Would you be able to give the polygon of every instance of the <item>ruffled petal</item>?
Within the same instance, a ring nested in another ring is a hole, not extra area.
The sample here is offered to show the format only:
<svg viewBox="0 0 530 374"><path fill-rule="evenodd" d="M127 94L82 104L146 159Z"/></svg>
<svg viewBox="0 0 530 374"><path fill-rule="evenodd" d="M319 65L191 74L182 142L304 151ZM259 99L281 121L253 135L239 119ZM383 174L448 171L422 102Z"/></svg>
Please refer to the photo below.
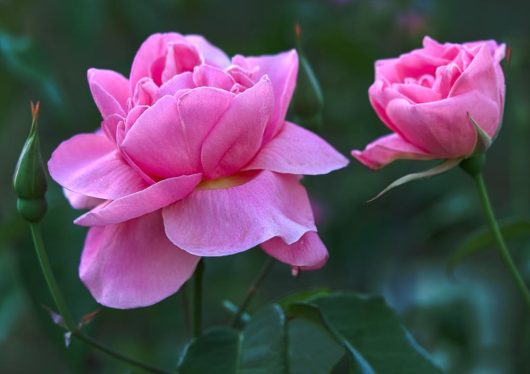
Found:
<svg viewBox="0 0 530 374"><path fill-rule="evenodd" d="M91 68L87 73L87 77L91 93L98 108L103 118L113 114L118 114L124 117L127 106L127 100L130 95L129 83L127 79L120 74L110 70L103 70Z"/></svg>
<svg viewBox="0 0 530 374"><path fill-rule="evenodd" d="M215 189L198 188L185 199L163 209L164 222L168 238L177 246L195 255L214 256L223 256L247 250L274 237L279 237L289 244L296 242L306 232L316 230L307 193L296 176L279 174L263 171L246 183L229 188Z"/></svg>
<svg viewBox="0 0 530 374"><path fill-rule="evenodd" d="M337 169L340 169L348 164L348 160L334 149L331 145L315 134L293 123L286 122L285 126L277 136L263 147L255 158L243 170L251 170L262 169L282 173L306 175L312 175L325 174Z"/></svg>
<svg viewBox="0 0 530 374"><path fill-rule="evenodd" d="M84 195L104 199L115 199L144 189L148 186L141 177L124 161L114 145L102 134L97 133L93 134L83 134L77 135L61 143L53 153L48 163L50 175L59 184L69 190Z"/></svg>
<svg viewBox="0 0 530 374"><path fill-rule="evenodd" d="M398 159L406 159L425 160L434 158L420 149L405 140L397 134L391 134L377 139L368 145L363 151L355 150L352 151L352 156L356 158L359 162L372 169L378 169Z"/></svg>
<svg viewBox="0 0 530 374"><path fill-rule="evenodd" d="M131 91L135 88L138 81L144 77L152 77L152 68L154 63L160 60L164 61L166 55L168 43L175 42L181 42L186 39L181 34L175 33L158 33L150 36L144 41L135 55L131 69L130 78L130 85Z"/></svg>
<svg viewBox="0 0 530 374"><path fill-rule="evenodd" d="M229 66L230 60L224 52L218 48L213 45L203 37L199 35L186 35L185 37L187 41L191 42L193 44L198 48L206 63L212 65L222 68Z"/></svg>
<svg viewBox="0 0 530 374"><path fill-rule="evenodd" d="M190 159L180 125L180 120L177 105L177 99L171 96L164 96L141 114L127 133L121 145L121 149L132 159L134 163L150 176L156 179L168 178L197 172L197 163Z"/></svg>
<svg viewBox="0 0 530 374"><path fill-rule="evenodd" d="M275 103L274 110L264 135L264 141L266 142L274 137L281 129L284 124L285 118L296 84L298 69L298 56L296 50L290 50L290 51L268 56L252 57L246 59L253 66L259 66L259 74L267 75L270 79L273 86Z"/></svg>
<svg viewBox="0 0 530 374"><path fill-rule="evenodd" d="M202 65L195 68L193 72L193 80L196 86L199 87L206 86L219 88L228 91L230 91L235 83L235 82L231 75L216 67L208 65Z"/></svg>
<svg viewBox="0 0 530 374"><path fill-rule="evenodd" d="M126 135L121 147L124 152L145 172L156 179L168 178L181 175L201 172L200 151L203 140L228 107L234 95L228 92L212 88L198 88L188 92L177 98L170 96L166 96L157 101L153 106L143 112ZM204 103L209 103L206 110Z"/></svg>
<svg viewBox="0 0 530 374"><path fill-rule="evenodd" d="M192 72L184 72L174 76L163 84L158 91L158 99L166 95L174 95L180 90L186 89L190 89L195 87L192 77Z"/></svg>
<svg viewBox="0 0 530 374"><path fill-rule="evenodd" d="M139 218L115 225L91 228L88 233L80 264L79 273L81 279L96 300L101 304L111 308L125 309L148 306L156 303L176 292L192 276L199 258L177 248L168 240L164 232L162 219L159 211Z"/></svg>
<svg viewBox="0 0 530 374"><path fill-rule="evenodd" d="M205 176L209 179L217 178L232 174L238 171L253 158L261 147L263 132L270 117L274 101L271 82L265 77L253 87L236 96L227 110L216 125L207 136L203 144L201 154L201 160Z"/></svg>
<svg viewBox="0 0 530 374"><path fill-rule="evenodd" d="M184 176L166 179L148 187L146 189L100 205L76 219L74 223L84 226L99 226L118 223L125 221L153 212L184 198L191 193L196 186L201 182L202 174L194 174L192 175Z"/></svg>
<svg viewBox="0 0 530 374"><path fill-rule="evenodd" d="M261 244L262 249L269 255L282 262L302 270L315 270L324 266L329 256L326 248L316 232L310 231L305 234L297 241L289 245L285 243L282 239L277 237L269 240Z"/></svg>

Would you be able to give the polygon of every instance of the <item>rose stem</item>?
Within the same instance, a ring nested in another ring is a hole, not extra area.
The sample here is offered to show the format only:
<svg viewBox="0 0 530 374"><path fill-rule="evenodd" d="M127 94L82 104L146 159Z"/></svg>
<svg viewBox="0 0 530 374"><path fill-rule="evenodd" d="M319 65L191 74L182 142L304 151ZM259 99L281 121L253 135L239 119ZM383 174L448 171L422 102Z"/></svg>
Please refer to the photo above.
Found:
<svg viewBox="0 0 530 374"><path fill-rule="evenodd" d="M124 355L113 350L103 345L81 332L73 320L62 295L50 264L45 248L40 227L38 223L30 223L30 229L34 245L41 269L55 304L63 320L67 330L75 337L86 344L118 360L143 369L149 372L163 374L167 374L168 372Z"/></svg>
<svg viewBox="0 0 530 374"><path fill-rule="evenodd" d="M181 305L183 318L183 322L185 329L186 333L189 334L191 329L191 322L189 306L189 282L186 282L181 289Z"/></svg>
<svg viewBox="0 0 530 374"><path fill-rule="evenodd" d="M505 265L510 273L526 304L530 309L530 293L524 282L522 277L516 267L504 239L494 214L482 173L482 169L485 162L485 155L477 155L465 160L461 163L461 167L473 178L481 203L485 217L491 233L496 241L498 251Z"/></svg>
<svg viewBox="0 0 530 374"><path fill-rule="evenodd" d="M268 256L263 265L261 269L249 288L241 305L238 309L232 321L232 326L236 327L241 323L241 318L250 304L257 292L262 283L272 268L275 262L272 257Z"/></svg>
<svg viewBox="0 0 530 374"><path fill-rule="evenodd" d="M204 265L204 261L201 259L197 265L194 274L194 289L193 312L193 337L199 337L202 333L202 305L203 283Z"/></svg>

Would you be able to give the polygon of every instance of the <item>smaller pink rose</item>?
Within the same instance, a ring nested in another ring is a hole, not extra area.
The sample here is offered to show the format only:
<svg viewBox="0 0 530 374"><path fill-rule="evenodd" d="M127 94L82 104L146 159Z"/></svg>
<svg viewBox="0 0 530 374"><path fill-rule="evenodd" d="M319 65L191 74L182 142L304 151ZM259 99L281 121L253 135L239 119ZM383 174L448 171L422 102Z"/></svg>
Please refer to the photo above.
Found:
<svg viewBox="0 0 530 374"><path fill-rule="evenodd" d="M449 43L441 44L429 37L425 37L421 48L391 59L379 60L375 63L375 81L369 89L370 102L379 117L393 133L375 140L362 151L353 149L352 155L369 168L378 169L398 159L455 159L468 157L476 150L479 132L493 140L499 129L503 111L505 92L504 78L500 63L505 54L505 44L498 45L494 40L457 44Z"/></svg>

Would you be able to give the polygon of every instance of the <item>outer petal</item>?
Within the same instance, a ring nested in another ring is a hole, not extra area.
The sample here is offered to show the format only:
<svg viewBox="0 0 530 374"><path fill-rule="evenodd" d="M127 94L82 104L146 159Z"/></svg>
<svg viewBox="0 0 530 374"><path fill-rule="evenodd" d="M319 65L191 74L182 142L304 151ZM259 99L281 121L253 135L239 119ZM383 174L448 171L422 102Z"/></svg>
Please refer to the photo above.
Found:
<svg viewBox="0 0 530 374"><path fill-rule="evenodd" d="M400 129L398 127L388 116L386 112L386 108L389 102L396 99L400 99L411 100L397 90L391 88L388 83L382 80L376 80L369 88L368 93L370 102L376 113L382 122L393 132L400 133Z"/></svg>
<svg viewBox="0 0 530 374"><path fill-rule="evenodd" d="M193 90L177 99L171 96L166 96L160 99L140 116L127 134L121 146L123 150L143 171L156 178L166 178L199 172L201 168L200 157L200 148L205 137L228 107L233 97L232 93L207 87ZM208 103L207 108L204 103Z"/></svg>
<svg viewBox="0 0 530 374"><path fill-rule="evenodd" d="M123 309L148 306L156 303L176 292L191 276L199 259L183 251L171 244L165 235L161 215L157 212L120 224L101 227L94 227L89 230L82 256L79 271L81 279L99 303L109 307Z"/></svg>
<svg viewBox="0 0 530 374"><path fill-rule="evenodd" d="M288 244L294 243L306 232L316 230L310 204L305 190L301 185L296 176L276 174L268 171L263 171L247 183L226 189L198 189L185 199L163 209L164 223L168 237L174 244L193 254L208 256L222 256L244 251L276 236L280 237Z"/></svg>
<svg viewBox="0 0 530 374"><path fill-rule="evenodd" d="M199 35L188 35L184 37L199 49L200 53L204 57L205 63L216 66L222 68L229 66L230 60L223 51L213 45L209 42L203 37Z"/></svg>
<svg viewBox="0 0 530 374"><path fill-rule="evenodd" d="M104 199L115 199L142 190L148 186L142 179L123 159L113 144L102 134L81 134L61 143L53 153L48 163L50 175L57 183L71 191L84 195Z"/></svg>
<svg viewBox="0 0 530 374"><path fill-rule="evenodd" d="M72 207L76 209L91 209L100 204L104 202L104 200L87 196L73 192L63 188L63 192L65 196L69 202Z"/></svg>
<svg viewBox="0 0 530 374"><path fill-rule="evenodd" d="M298 56L295 49L290 51L271 56L251 57L246 59L251 65L258 66L260 74L266 74L270 79L272 83L274 92L275 104L274 110L264 135L264 141L266 142L274 137L280 130L283 125L290 101L294 92L298 70Z"/></svg>
<svg viewBox="0 0 530 374"><path fill-rule="evenodd" d="M504 81L499 81L498 72L496 68L498 64L495 60L487 44L485 42L468 67L456 81L449 94L449 97L454 97L475 91L488 102L497 102L497 113L490 113L491 117L477 122L481 127L490 137L494 136L500 123L503 103ZM472 111L482 111L480 102L476 102L477 107L468 108L471 115Z"/></svg>
<svg viewBox="0 0 530 374"><path fill-rule="evenodd" d="M420 149L404 140L402 137L397 134L391 134L377 139L368 145L363 151L355 150L352 151L352 155L360 162L371 169L378 169L398 159L408 159L425 160L434 158Z"/></svg>
<svg viewBox="0 0 530 374"><path fill-rule="evenodd" d="M282 239L277 237L269 240L260 245L266 253L280 261L292 266L301 268L303 270L315 270L324 266L329 256L326 248L316 232L310 231L305 234L297 241L290 245L286 244Z"/></svg>
<svg viewBox="0 0 530 374"><path fill-rule="evenodd" d="M279 134L262 148L254 160L243 169L250 170L263 169L281 173L310 175L325 174L329 172L343 167L348 164L348 160L334 149L331 145L315 134L293 123L287 122Z"/></svg>
<svg viewBox="0 0 530 374"><path fill-rule="evenodd" d="M74 223L84 226L98 226L118 223L132 219L155 211L184 198L191 193L196 186L200 183L202 174L192 174L194 175L184 176L166 179L155 184L143 190L100 205L76 219Z"/></svg>
<svg viewBox="0 0 530 374"><path fill-rule="evenodd" d="M491 128L499 123L500 118L498 102L489 99L476 91L472 91L465 94L434 102L419 104L414 104L402 99L392 100L386 109L387 116L400 128L400 134L407 141L437 158L455 158L469 155L473 151L476 144L477 136L475 129L469 120L467 113L471 115L476 122L484 128Z"/></svg>
<svg viewBox="0 0 530 374"><path fill-rule="evenodd" d="M128 99L130 95L129 83L126 78L120 74L110 70L101 70L92 68L88 70L87 75L90 89L95 102L104 119L111 114L118 114L124 117Z"/></svg>
<svg viewBox="0 0 530 374"><path fill-rule="evenodd" d="M204 172L207 178L212 179L232 174L238 171L252 159L261 147L263 132L270 117L274 101L271 83L265 76L256 85L237 95L226 112L209 134L204 141L201 153L201 159Z"/></svg>

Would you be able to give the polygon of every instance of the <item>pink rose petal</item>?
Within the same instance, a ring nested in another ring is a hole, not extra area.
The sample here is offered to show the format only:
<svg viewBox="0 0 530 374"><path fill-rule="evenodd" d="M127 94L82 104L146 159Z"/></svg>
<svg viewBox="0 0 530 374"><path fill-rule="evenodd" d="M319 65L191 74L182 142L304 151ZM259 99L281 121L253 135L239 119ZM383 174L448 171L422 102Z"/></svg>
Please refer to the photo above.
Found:
<svg viewBox="0 0 530 374"><path fill-rule="evenodd" d="M245 59L250 65L259 67L259 74L267 75L271 81L273 86L275 102L274 110L264 135L264 141L266 142L273 138L280 130L283 127L286 114L295 88L298 70L298 56L295 50L286 52L275 55L255 57L249 57Z"/></svg>
<svg viewBox="0 0 530 374"><path fill-rule="evenodd" d="M101 227L94 227L89 230L82 256L79 271L80 278L90 291L93 296L99 303L108 307L121 309L148 306L156 303L176 292L192 276L199 258L177 248L165 236L162 219L158 212L115 225L109 225Z"/></svg>
<svg viewBox="0 0 530 374"><path fill-rule="evenodd" d="M199 50L204 59L205 63L216 66L221 68L225 68L230 64L230 60L223 51L213 45L209 42L203 37L199 35L186 35L185 37L187 41L188 41L195 45Z"/></svg>
<svg viewBox="0 0 530 374"><path fill-rule="evenodd" d="M192 175L170 178L159 182L143 190L100 205L76 219L75 223L82 226L98 226L118 223L138 217L155 211L184 198L191 193L196 186L200 183L202 174L194 174Z"/></svg>
<svg viewBox="0 0 530 374"><path fill-rule="evenodd" d="M164 222L168 238L176 245L190 253L203 256L222 256L244 251L276 236L281 237L288 245L296 242L304 233L315 230L314 220L307 194L296 176L279 174L263 171L246 183L231 188L209 189L197 189L185 199L163 209Z"/></svg>
<svg viewBox="0 0 530 374"><path fill-rule="evenodd" d="M87 77L91 93L98 108L104 118L113 114L125 115L125 111L127 107L127 100L130 95L129 84L126 78L120 74L110 70L101 70L92 68L87 71Z"/></svg>
<svg viewBox="0 0 530 374"><path fill-rule="evenodd" d="M253 161L243 169L250 170L262 169L282 173L309 175L325 174L337 169L344 167L348 164L348 160L321 138L315 134L293 123L287 122L278 135L263 147Z"/></svg>
<svg viewBox="0 0 530 374"><path fill-rule="evenodd" d="M72 207L76 209L91 209L100 204L104 202L105 200L100 199L87 196L73 192L63 188L63 192L65 196L69 202Z"/></svg>
<svg viewBox="0 0 530 374"><path fill-rule="evenodd" d="M261 244L262 249L271 256L282 262L294 267L298 267L302 270L315 270L324 266L329 256L326 248L316 232L310 231L305 234L297 241L289 245L284 242L281 238L275 237Z"/></svg>
<svg viewBox="0 0 530 374"><path fill-rule="evenodd" d="M359 161L366 166L372 169L378 169L398 159L407 159L426 160L434 158L413 145L404 140L402 137L397 134L391 134L377 139L368 145L363 151L355 150L352 151L352 155Z"/></svg>
<svg viewBox="0 0 530 374"><path fill-rule="evenodd" d="M201 153L201 161L206 178L212 179L230 175L238 171L253 158L261 147L263 132L270 117L273 105L273 95L271 83L266 77L251 88L236 96L227 110L216 125L210 132L204 141Z"/></svg>
<svg viewBox="0 0 530 374"><path fill-rule="evenodd" d="M201 88L190 91L179 98L168 96L162 98L140 115L125 137L121 145L122 150L145 172L156 179L168 178L181 175L201 172L200 151L203 139L225 111L233 98L233 94L221 90L209 88ZM204 102L208 102L208 110L204 110Z"/></svg>
<svg viewBox="0 0 530 374"><path fill-rule="evenodd" d="M104 134L83 134L77 135L61 143L53 153L48 163L50 175L57 183L71 191L88 196L104 199L115 199L142 190L148 186L144 181L123 159L113 143L108 140Z"/></svg>
<svg viewBox="0 0 530 374"><path fill-rule="evenodd" d="M158 33L152 35L143 42L135 56L132 64L130 76L130 86L132 91L135 88L137 83L141 78L146 77L154 78L151 73L153 65L158 59L164 61L168 43L175 42L181 42L186 39L181 34L175 33Z"/></svg>

